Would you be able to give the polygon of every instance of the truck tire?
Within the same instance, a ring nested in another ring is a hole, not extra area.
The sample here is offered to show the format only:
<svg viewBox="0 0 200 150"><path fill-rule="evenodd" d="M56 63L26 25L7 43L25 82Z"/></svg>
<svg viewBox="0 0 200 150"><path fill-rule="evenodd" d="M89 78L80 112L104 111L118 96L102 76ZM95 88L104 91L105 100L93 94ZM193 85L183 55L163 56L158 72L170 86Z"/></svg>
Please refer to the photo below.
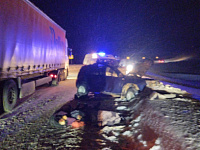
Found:
<svg viewBox="0 0 200 150"><path fill-rule="evenodd" d="M67 80L67 78L69 74L69 70L67 68L66 70L66 74L64 71L63 77L64 75L64 80Z"/></svg>
<svg viewBox="0 0 200 150"><path fill-rule="evenodd" d="M134 98L135 98L136 94L136 90L133 88L129 88L126 93L126 100L129 101Z"/></svg>
<svg viewBox="0 0 200 150"><path fill-rule="evenodd" d="M18 91L16 83L12 80L9 80L4 83L3 92L3 99L2 97L3 103L3 108L5 112L9 112L13 109L16 104L18 96Z"/></svg>
<svg viewBox="0 0 200 150"><path fill-rule="evenodd" d="M67 79L67 78L69 75L69 70L67 68L67 74L65 79Z"/></svg>
<svg viewBox="0 0 200 150"><path fill-rule="evenodd" d="M60 81L63 81L67 79L67 72L66 74L64 69L60 71ZM66 71L67 71L67 70L66 69Z"/></svg>

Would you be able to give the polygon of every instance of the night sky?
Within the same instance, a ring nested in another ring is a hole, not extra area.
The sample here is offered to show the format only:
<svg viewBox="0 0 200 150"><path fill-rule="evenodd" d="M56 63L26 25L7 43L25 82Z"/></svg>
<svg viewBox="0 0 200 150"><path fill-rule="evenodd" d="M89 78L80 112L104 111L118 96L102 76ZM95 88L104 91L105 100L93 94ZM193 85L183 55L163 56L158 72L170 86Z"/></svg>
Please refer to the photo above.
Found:
<svg viewBox="0 0 200 150"><path fill-rule="evenodd" d="M159 56L161 58L170 58L179 56L195 54L200 55L199 51L200 43L200 0L29 0L32 2L58 24L66 30L66 36L68 40L69 47L73 49L74 59L74 63L82 63L85 54L97 51L103 51L117 56L126 57L126 56L155 58L155 56Z"/></svg>

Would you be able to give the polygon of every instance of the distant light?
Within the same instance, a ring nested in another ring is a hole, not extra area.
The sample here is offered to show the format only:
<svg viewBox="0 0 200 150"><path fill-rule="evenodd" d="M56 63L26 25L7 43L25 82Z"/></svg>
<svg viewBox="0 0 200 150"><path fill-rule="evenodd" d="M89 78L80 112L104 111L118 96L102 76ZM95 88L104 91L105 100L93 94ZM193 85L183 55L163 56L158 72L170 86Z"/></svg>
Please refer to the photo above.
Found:
<svg viewBox="0 0 200 150"><path fill-rule="evenodd" d="M157 56L154 58L159 59L159 57Z"/></svg>
<svg viewBox="0 0 200 150"><path fill-rule="evenodd" d="M127 57L125 58L129 60L130 58L131 57Z"/></svg>
<svg viewBox="0 0 200 150"><path fill-rule="evenodd" d="M99 56L104 57L105 55L105 53L103 52L99 52L98 54Z"/></svg>
<svg viewBox="0 0 200 150"><path fill-rule="evenodd" d="M93 60L94 59L98 58L97 54L95 53L93 53L92 56Z"/></svg>
<svg viewBox="0 0 200 150"><path fill-rule="evenodd" d="M164 63L166 61L162 60L158 60L158 63Z"/></svg>
<svg viewBox="0 0 200 150"><path fill-rule="evenodd" d="M144 57L142 57L142 59L147 59Z"/></svg>
<svg viewBox="0 0 200 150"><path fill-rule="evenodd" d="M126 74L127 74L133 70L134 66L132 65L127 65L126 70Z"/></svg>

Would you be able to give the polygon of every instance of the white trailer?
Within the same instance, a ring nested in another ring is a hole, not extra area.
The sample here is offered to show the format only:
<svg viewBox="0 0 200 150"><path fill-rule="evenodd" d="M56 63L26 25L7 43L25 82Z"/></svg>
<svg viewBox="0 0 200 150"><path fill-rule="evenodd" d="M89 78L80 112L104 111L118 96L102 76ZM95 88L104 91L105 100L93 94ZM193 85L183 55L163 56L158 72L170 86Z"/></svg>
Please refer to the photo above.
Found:
<svg viewBox="0 0 200 150"><path fill-rule="evenodd" d="M0 0L0 69L0 95L1 107L7 112L12 110L16 104L18 98L24 97L34 92L35 87L48 83L58 84L59 81L67 78L69 65L68 53L67 51L68 45L66 37L66 31L57 24L28 0Z"/></svg>

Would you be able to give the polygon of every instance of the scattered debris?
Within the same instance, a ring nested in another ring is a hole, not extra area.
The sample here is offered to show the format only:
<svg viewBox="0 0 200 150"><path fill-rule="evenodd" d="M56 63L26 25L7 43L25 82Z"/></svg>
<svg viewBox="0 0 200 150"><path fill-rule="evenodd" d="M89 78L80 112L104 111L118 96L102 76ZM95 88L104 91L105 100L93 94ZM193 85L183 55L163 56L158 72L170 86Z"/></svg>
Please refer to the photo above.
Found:
<svg viewBox="0 0 200 150"><path fill-rule="evenodd" d="M150 96L150 100L159 99L171 99L176 97L176 94L161 94L154 91Z"/></svg>
<svg viewBox="0 0 200 150"><path fill-rule="evenodd" d="M101 122L102 127L103 126L108 125L112 125L119 124L121 120L121 118L119 114L120 113L118 113L111 111L100 111L102 110L98 111L98 122Z"/></svg>

